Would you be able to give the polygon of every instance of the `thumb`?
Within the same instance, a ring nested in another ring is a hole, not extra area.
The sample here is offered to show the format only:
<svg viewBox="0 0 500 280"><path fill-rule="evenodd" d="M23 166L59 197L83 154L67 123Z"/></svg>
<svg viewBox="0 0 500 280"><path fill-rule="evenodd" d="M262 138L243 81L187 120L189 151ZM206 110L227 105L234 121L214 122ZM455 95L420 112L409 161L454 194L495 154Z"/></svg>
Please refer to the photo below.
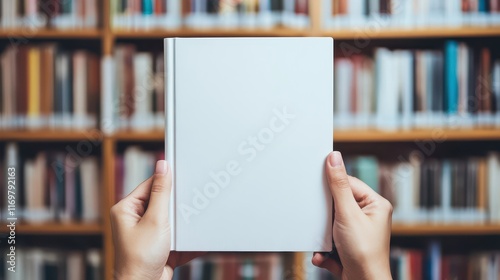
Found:
<svg viewBox="0 0 500 280"><path fill-rule="evenodd" d="M146 219L149 219L159 223L167 223L169 218L169 210L172 185L172 175L167 161L163 160L157 161L151 187L149 203L145 215Z"/></svg>
<svg viewBox="0 0 500 280"><path fill-rule="evenodd" d="M355 209L360 209L356 202L354 198L346 171L343 161L341 153L336 150L328 155L326 166L326 170L328 182L331 193L334 200L335 212L339 214L345 215L351 213Z"/></svg>

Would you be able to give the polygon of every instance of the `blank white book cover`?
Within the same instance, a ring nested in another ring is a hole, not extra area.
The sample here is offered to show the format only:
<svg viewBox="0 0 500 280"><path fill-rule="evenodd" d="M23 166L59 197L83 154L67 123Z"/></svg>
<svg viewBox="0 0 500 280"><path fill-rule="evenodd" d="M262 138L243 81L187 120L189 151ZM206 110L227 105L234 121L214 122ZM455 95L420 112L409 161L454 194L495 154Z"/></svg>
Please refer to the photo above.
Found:
<svg viewBox="0 0 500 280"><path fill-rule="evenodd" d="M165 43L166 95L166 157L170 164L174 180L171 205L172 249L179 251L330 251L332 247L332 200L326 181L324 166L326 157L333 147L333 40L329 38L166 38Z"/></svg>

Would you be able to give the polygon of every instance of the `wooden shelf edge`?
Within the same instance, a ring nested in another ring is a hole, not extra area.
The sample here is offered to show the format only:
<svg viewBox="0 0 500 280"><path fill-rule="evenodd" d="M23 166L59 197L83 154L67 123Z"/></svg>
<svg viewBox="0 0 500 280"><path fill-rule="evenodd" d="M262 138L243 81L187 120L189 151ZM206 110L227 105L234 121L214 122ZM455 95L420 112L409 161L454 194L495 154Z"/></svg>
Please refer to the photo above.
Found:
<svg viewBox="0 0 500 280"><path fill-rule="evenodd" d="M399 28L395 29L387 28L374 29L366 27L334 30L322 30L317 33L309 28L301 29L288 28L284 27L270 28L189 28L185 27L176 29L112 29L110 35L115 38L126 39L164 38L165 37L189 37L198 36L203 37L218 36L222 37L235 36L251 37L252 36L276 36L280 37L299 36L315 36L319 35L341 40L364 39L399 39L430 38L477 37L493 37L500 36L500 26L487 26L483 27L447 27L425 28ZM93 38L97 39L102 38L104 33L102 29L32 29L28 27L22 28L11 29L0 29L0 38L7 39L53 38L62 39L66 38L73 39L89 39Z"/></svg>
<svg viewBox="0 0 500 280"><path fill-rule="evenodd" d="M500 235L500 224L438 224L392 224L392 236L410 236L433 235Z"/></svg>
<svg viewBox="0 0 500 280"><path fill-rule="evenodd" d="M0 29L0 38L6 39L19 40L28 40L32 38L53 38L62 39L66 38L73 39L87 39L94 38L99 39L102 35L102 31L99 29L40 29L34 29L27 27L23 28L7 29Z"/></svg>
<svg viewBox="0 0 500 280"><path fill-rule="evenodd" d="M500 36L500 28L497 26L473 27L458 27L422 28L399 28L395 29L387 28L374 29L371 27L322 31L322 36L332 37L335 39L343 40L362 39L364 40L369 39L404 39L427 38L443 38L466 37L493 37Z"/></svg>
<svg viewBox="0 0 500 280"><path fill-rule="evenodd" d="M111 138L115 140L116 141L144 141L148 142L155 141L164 141L165 137L165 135L164 131L160 130L156 130L152 131L147 131L143 132L133 131L125 131L117 132L109 136Z"/></svg>
<svg viewBox="0 0 500 280"><path fill-rule="evenodd" d="M32 224L25 223L21 223L16 225L16 234L44 235L98 235L102 234L103 230L102 225L98 224L72 223L59 223L52 222L48 223ZM2 228L1 233L8 233L8 228L4 225Z"/></svg>
<svg viewBox="0 0 500 280"><path fill-rule="evenodd" d="M3 141L23 141L27 142L46 141L90 141L99 141L103 139L104 135L101 131L97 129L81 130L60 130L42 129L37 130L18 130L20 131L12 130L0 130L0 139Z"/></svg>
<svg viewBox="0 0 500 280"><path fill-rule="evenodd" d="M434 129L385 131L377 130L338 130L333 133L333 142L409 142L423 140L433 140L437 142L452 141L471 141L500 140L500 129L462 129L450 130L439 128ZM23 141L27 142L46 141L78 141L82 140L95 141L101 141L106 138L108 138L118 141L164 141L164 132L160 130L148 131L121 131L110 135L106 135L101 131L96 129L76 131L68 130L51 130L36 130L4 131L0 130L0 141Z"/></svg>
<svg viewBox="0 0 500 280"><path fill-rule="evenodd" d="M437 142L452 141L470 141L493 140L500 140L500 130L492 128L490 129L454 129L437 128L433 129L411 130L380 131L382 130L338 130L333 133L334 142L409 142L421 140L432 140Z"/></svg>
<svg viewBox="0 0 500 280"><path fill-rule="evenodd" d="M200 29L192 28L180 28L178 29L144 29L146 30L115 29L111 31L112 35L117 38L124 39L163 38L168 37L192 37L196 36L203 37L221 37L238 36L242 37L263 36L265 37L270 36L286 37L295 36L306 36L311 33L309 29L278 28L271 28L267 29L263 28L198 28Z"/></svg>

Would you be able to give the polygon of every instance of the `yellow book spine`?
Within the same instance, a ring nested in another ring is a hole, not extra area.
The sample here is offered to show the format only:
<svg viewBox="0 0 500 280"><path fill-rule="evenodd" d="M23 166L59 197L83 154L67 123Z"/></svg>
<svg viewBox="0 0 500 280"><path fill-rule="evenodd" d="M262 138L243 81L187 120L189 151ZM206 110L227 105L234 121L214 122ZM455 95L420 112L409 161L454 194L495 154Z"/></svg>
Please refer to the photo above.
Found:
<svg viewBox="0 0 500 280"><path fill-rule="evenodd" d="M28 53L28 112L28 117L38 117L40 114L40 49L36 47L31 47Z"/></svg>

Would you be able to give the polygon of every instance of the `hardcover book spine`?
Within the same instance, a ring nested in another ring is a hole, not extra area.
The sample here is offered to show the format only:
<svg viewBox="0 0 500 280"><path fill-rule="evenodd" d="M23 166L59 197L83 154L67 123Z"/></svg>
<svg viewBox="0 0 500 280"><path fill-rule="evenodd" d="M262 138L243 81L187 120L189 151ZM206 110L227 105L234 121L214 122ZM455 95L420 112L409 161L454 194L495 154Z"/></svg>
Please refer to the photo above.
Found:
<svg viewBox="0 0 500 280"><path fill-rule="evenodd" d="M165 66L165 97L165 119L166 123L165 136L165 150L165 157L170 165L170 171L172 174L172 191L170 201L170 211L171 239L171 250L176 250L176 243L175 208L175 190L176 186L175 182L175 124L174 120L175 112L175 75L174 77L175 69L175 38L168 38L164 40Z"/></svg>

